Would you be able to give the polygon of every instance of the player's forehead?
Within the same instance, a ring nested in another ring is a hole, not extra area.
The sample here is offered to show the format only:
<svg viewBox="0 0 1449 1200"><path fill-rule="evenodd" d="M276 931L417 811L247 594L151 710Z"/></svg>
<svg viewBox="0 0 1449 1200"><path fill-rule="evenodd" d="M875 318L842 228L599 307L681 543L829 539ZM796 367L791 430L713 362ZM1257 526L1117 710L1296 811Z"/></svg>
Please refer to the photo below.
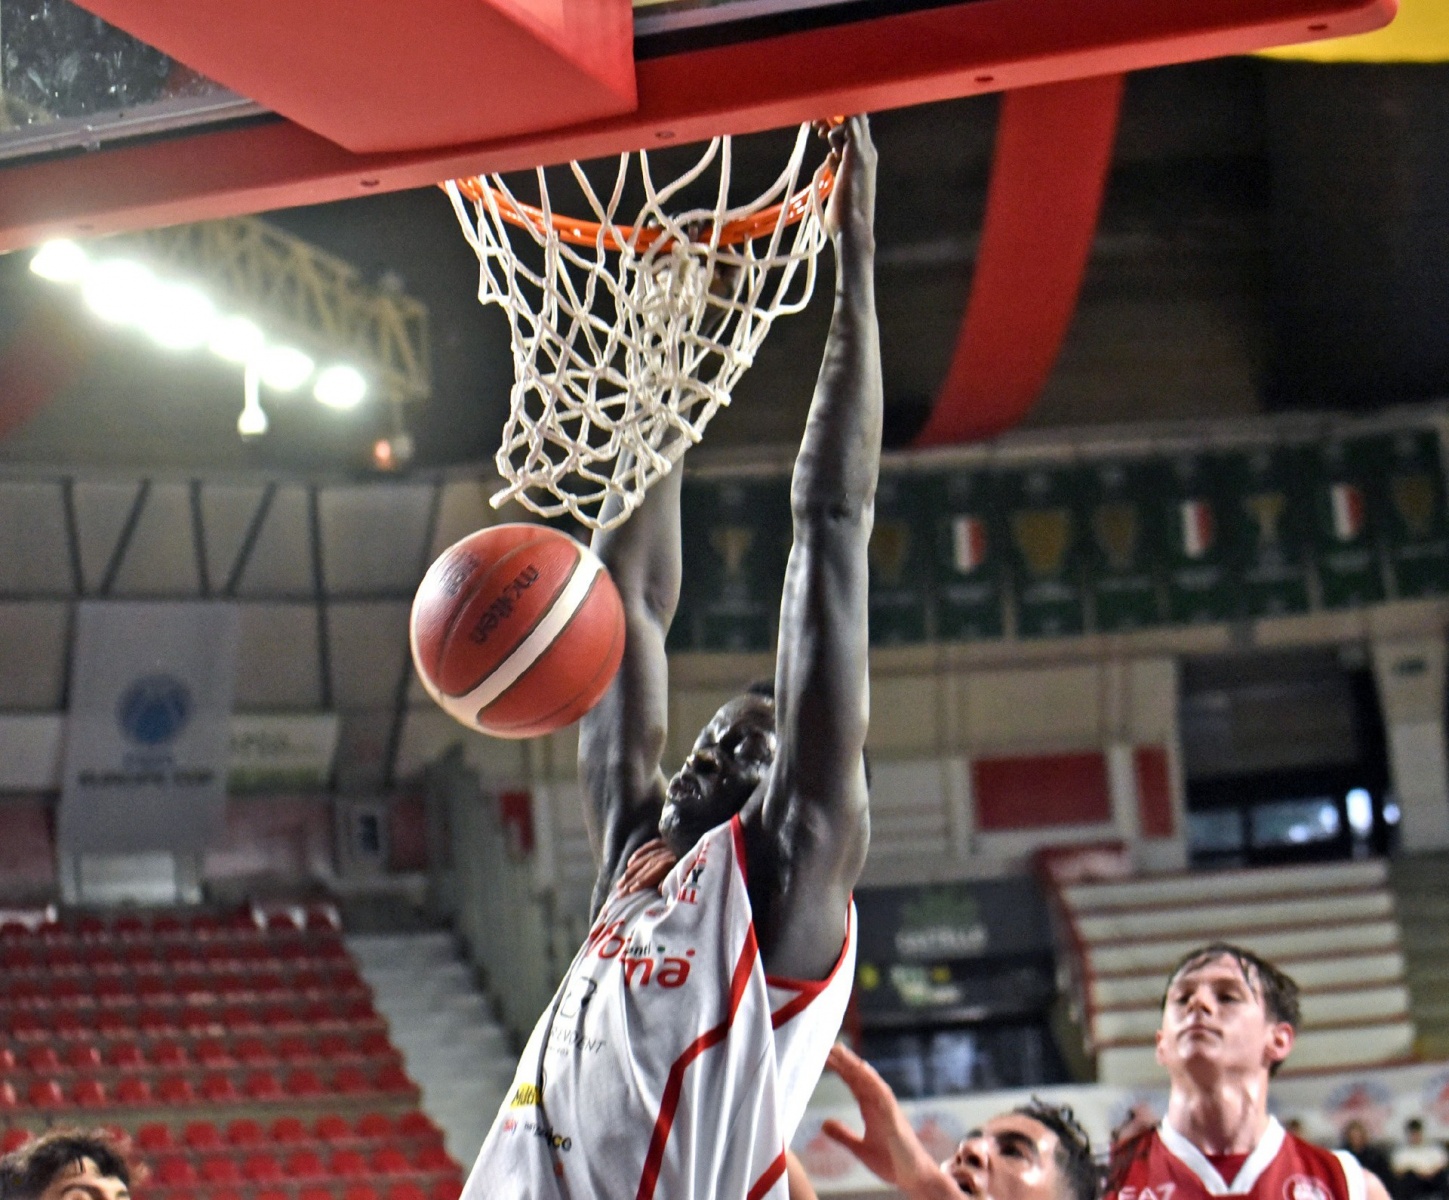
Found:
<svg viewBox="0 0 1449 1200"><path fill-rule="evenodd" d="M968 1136L982 1136L991 1140L1011 1139L1028 1141L1034 1145L1045 1162L1054 1161L1058 1140L1057 1134L1049 1127L1040 1121L1023 1113L1011 1112L993 1117Z"/></svg>
<svg viewBox="0 0 1449 1200"><path fill-rule="evenodd" d="M774 728L774 707L770 698L750 693L746 693L732 698L719 708L697 737L695 746L716 743L731 729Z"/></svg>
<svg viewBox="0 0 1449 1200"><path fill-rule="evenodd" d="M130 1194L129 1189L120 1179L103 1173L93 1159L85 1157L67 1165L56 1177L50 1187L45 1190L44 1197L98 1196L111 1200L127 1200Z"/></svg>
<svg viewBox="0 0 1449 1200"><path fill-rule="evenodd" d="M1169 990L1186 989L1206 983L1215 984L1230 983L1242 985L1252 994L1257 995L1261 990L1257 974L1248 963L1241 960L1235 955L1225 952L1192 959L1179 968L1170 981Z"/></svg>

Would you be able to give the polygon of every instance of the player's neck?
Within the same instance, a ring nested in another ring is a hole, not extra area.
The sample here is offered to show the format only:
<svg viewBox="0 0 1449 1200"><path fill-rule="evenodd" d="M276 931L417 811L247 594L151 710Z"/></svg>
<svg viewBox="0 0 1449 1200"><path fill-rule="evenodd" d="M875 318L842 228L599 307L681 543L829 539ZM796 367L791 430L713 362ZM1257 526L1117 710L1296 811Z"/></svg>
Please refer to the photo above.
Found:
<svg viewBox="0 0 1449 1200"><path fill-rule="evenodd" d="M1268 1126L1268 1078L1265 1074L1246 1077L1220 1077L1210 1080L1182 1079L1173 1081L1166 1118L1172 1127L1206 1155L1250 1154L1257 1146Z"/></svg>

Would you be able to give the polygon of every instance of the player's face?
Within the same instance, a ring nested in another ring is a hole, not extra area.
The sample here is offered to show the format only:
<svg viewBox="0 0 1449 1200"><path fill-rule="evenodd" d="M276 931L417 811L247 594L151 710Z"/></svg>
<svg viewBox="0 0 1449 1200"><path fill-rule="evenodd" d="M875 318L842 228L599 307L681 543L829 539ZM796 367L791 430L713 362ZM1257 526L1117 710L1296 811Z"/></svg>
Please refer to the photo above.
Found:
<svg viewBox="0 0 1449 1200"><path fill-rule="evenodd" d="M90 1158L84 1158L68 1167L41 1194L40 1200L129 1200L130 1194L127 1185L117 1178L102 1175L97 1166Z"/></svg>
<svg viewBox="0 0 1449 1200"><path fill-rule="evenodd" d="M1272 1065L1286 1057L1294 1039L1291 1026L1269 1019L1258 982L1245 974L1235 957L1226 956L1190 966L1173 979L1168 989L1156 1042L1157 1060L1172 1076L1208 1074L1265 1075Z"/></svg>
<svg viewBox="0 0 1449 1200"><path fill-rule="evenodd" d="M955 1155L941 1166L965 1194L980 1200L1059 1200L1062 1177L1057 1162L1058 1138L1054 1132L1038 1121L1022 1114L1010 1113L991 1119L981 1129L972 1131L960 1144Z"/></svg>
<svg viewBox="0 0 1449 1200"><path fill-rule="evenodd" d="M776 754L774 704L767 697L746 694L726 703L701 731L688 758L669 784L658 830L668 847L678 855L686 854L703 834L729 819L743 807L768 775Z"/></svg>

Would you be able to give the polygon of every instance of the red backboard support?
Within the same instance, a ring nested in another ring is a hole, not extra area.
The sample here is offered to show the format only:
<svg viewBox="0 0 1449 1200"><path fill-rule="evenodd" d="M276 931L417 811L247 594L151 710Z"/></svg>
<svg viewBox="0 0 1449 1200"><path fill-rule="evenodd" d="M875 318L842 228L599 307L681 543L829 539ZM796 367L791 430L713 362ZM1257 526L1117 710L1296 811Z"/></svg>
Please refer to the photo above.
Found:
<svg viewBox="0 0 1449 1200"><path fill-rule="evenodd" d="M533 104L538 128L461 146L355 153L287 118L0 169L0 252L55 236L85 236L322 202L428 184L450 177L607 155L646 146L773 128L836 113L874 110L1217 56L1374 29L1393 19L1397 0L977 0L635 62L636 104L632 110L552 129L557 113ZM163 11L181 25L204 21L233 35L208 38L218 53L242 59L257 54L231 10L250 6L165 5ZM387 21L370 21L366 40L348 47L352 56L384 58L408 47L425 59L412 64L410 79L426 78L429 69L420 39L388 36ZM268 60L278 95L320 86L289 54ZM123 28L140 28L139 14L154 7L153 0L86 1ZM330 46L328 29L305 25L314 6L290 5L282 21L307 42ZM187 64L224 82L239 75L220 58ZM480 89L488 89L488 46L475 49ZM412 21L412 9L389 5L400 27ZM172 34L152 29L145 35L164 49ZM436 96L437 106L458 105L461 98L445 91ZM599 7L628 8L627 0L592 0ZM492 8L523 9L523 3L491 0Z"/></svg>

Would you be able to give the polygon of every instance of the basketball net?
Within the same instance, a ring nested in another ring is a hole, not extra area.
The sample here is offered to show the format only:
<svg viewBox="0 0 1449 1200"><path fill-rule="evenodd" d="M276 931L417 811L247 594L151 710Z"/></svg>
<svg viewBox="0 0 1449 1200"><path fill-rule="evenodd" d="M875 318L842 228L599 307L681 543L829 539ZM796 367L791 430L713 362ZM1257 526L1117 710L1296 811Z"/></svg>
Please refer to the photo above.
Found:
<svg viewBox="0 0 1449 1200"><path fill-rule="evenodd" d="M834 178L822 167L801 191L798 187L812 127L803 125L786 168L765 193L745 205L729 205L730 138L715 138L682 176L661 186L655 183L646 151L621 155L612 191L602 199L576 161L571 170L595 217L586 222L553 214L543 169L537 171L540 205L520 203L499 175L445 183L466 238L480 259L480 302L499 304L507 314L515 373L509 415L495 462L507 485L490 499L495 508L513 499L544 517L569 514L592 529L612 528L627 519L655 481L669 473L732 393L777 316L802 310L813 292L817 255L827 240L821 215ZM675 214L667 209L672 197L713 170L717 174L715 205ZM647 199L628 224L620 224L619 206L635 159ZM520 261L510 239L524 236L544 252L541 273Z"/></svg>

